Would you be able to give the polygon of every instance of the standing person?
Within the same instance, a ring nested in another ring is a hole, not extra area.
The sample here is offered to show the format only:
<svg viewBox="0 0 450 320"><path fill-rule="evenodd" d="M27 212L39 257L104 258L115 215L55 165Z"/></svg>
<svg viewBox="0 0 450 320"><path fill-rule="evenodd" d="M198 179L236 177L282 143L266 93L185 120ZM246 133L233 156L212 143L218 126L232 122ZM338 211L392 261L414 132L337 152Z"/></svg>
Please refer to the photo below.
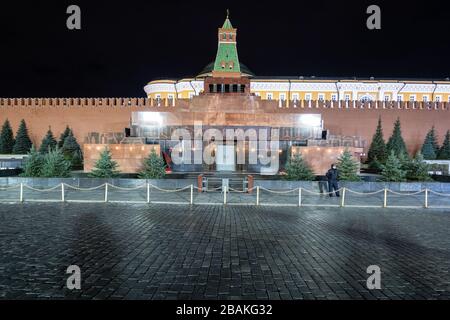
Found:
<svg viewBox="0 0 450 320"><path fill-rule="evenodd" d="M339 173L335 164L332 164L330 169L327 171L326 175L328 182L329 196L332 197L333 195L333 190L334 190L337 197L340 197L339 191L338 181L338 177Z"/></svg>

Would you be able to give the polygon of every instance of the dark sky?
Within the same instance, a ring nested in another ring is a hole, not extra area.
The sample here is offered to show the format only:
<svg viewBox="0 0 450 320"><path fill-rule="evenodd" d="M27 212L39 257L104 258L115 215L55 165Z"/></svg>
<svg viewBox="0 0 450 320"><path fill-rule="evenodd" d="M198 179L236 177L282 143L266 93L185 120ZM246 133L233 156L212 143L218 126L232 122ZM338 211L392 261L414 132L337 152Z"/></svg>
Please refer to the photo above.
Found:
<svg viewBox="0 0 450 320"><path fill-rule="evenodd" d="M222 25L228 7L233 25L238 28L238 48L240 60L256 74L262 76L330 76L444 78L450 76L450 10L445 1L430 0L417 2L401 0L381 1L326 1L322 0L272 1L186 1L160 0L94 1L3 1L0 6L0 80L0 97L59 97L144 96L143 85L155 78L178 78L196 75L206 64L214 59L217 47L217 28ZM82 12L82 31L69 31L66 27L66 8L71 4L80 5ZM382 30L369 31L366 27L366 7L372 3L381 6Z"/></svg>

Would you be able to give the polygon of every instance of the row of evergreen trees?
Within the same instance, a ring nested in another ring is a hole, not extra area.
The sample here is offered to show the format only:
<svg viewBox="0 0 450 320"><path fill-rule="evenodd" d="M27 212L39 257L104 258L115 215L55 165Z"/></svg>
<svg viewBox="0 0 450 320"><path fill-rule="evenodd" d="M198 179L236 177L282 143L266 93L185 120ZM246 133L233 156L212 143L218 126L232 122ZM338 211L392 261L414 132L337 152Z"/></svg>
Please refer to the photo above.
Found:
<svg viewBox="0 0 450 320"><path fill-rule="evenodd" d="M21 176L30 177L70 177L71 162L65 158L64 154L57 144L54 148L49 148L48 152L44 154L32 147L24 166L24 171ZM99 160L95 164L94 168L88 176L98 178L112 178L117 177L120 173L117 162L113 160L110 150L106 148L101 152ZM144 161L143 168L137 177L144 179L158 179L164 177L165 173L165 165L163 159L153 150L149 156Z"/></svg>
<svg viewBox="0 0 450 320"><path fill-rule="evenodd" d="M70 161L65 158L63 152L57 146L53 149L49 148L46 153L42 153L36 150L33 145L24 164L23 170L24 170L21 176L26 177L69 177L70 175L72 165Z"/></svg>
<svg viewBox="0 0 450 320"><path fill-rule="evenodd" d="M101 152L99 160L95 164L94 168L89 175L90 177L101 178L112 178L117 177L121 172L117 169L118 165L116 161L112 160L111 151L106 147L105 150ZM138 177L142 179L159 179L164 177L165 173L165 168L166 166L162 158L158 155L154 149L153 149L149 156L144 159L142 170L139 172Z"/></svg>
<svg viewBox="0 0 450 320"><path fill-rule="evenodd" d="M65 130L61 135L59 141L55 139L50 127L42 141L39 149L39 153L44 154L48 153L57 149L61 150L65 159L71 163L71 167L77 169L82 167L82 161L83 161L81 148L73 134L72 130L67 126ZM14 137L12 128L8 119L7 118L2 127L0 134L0 154L26 154L30 152L33 144L29 136L27 127L24 119L21 120L15 139Z"/></svg>
<svg viewBox="0 0 450 320"><path fill-rule="evenodd" d="M378 124L369 149L367 161L370 168L381 170L383 165L386 164L387 160L391 153L393 153L398 157L409 157L406 146L401 133L401 126L399 117L395 122L393 132L387 143L385 143L382 126L381 116L378 121ZM443 144L440 148L437 141L437 137L434 126L433 126L427 134L420 152L425 160L430 160L439 159L450 160L450 130L446 133Z"/></svg>
<svg viewBox="0 0 450 320"><path fill-rule="evenodd" d="M392 150L387 159L385 164L381 165L381 172L382 180L386 181L399 182L408 181L406 180L415 181L432 181L432 180L428 173L429 169L428 163L424 162L424 158L420 152L412 159L407 156L403 154L397 155Z"/></svg>
<svg viewBox="0 0 450 320"><path fill-rule="evenodd" d="M450 129L446 133L442 146L440 148L437 139L437 137L434 126L433 126L427 134L421 149L421 152L425 160L433 160L437 159L442 160L450 160Z"/></svg>
<svg viewBox="0 0 450 320"><path fill-rule="evenodd" d="M14 139L13 131L8 118L4 123L1 130L0 135L0 154L27 154L31 148L32 143L29 137L28 132L25 121L22 118L16 135L16 139Z"/></svg>
<svg viewBox="0 0 450 320"><path fill-rule="evenodd" d="M385 164L380 164L381 176L381 181L401 182L409 180L412 181L431 181L428 171L428 164L424 161L423 157L419 152L413 160L403 153L396 155L394 150L393 149L387 158ZM315 176L311 168L304 160L300 153L290 159L286 167L286 180L314 180ZM336 164L339 172L339 180L344 181L361 181L360 177L357 175L358 167L358 163L353 158L350 151L345 150L339 158Z"/></svg>
<svg viewBox="0 0 450 320"><path fill-rule="evenodd" d="M302 158L301 154L297 154L290 158L286 166L286 176L285 176L287 180L307 181L314 180L315 176L313 172L308 163ZM354 160L350 151L349 150L345 150L338 159L336 165L338 169L339 173L339 179L342 181L359 181L361 180L357 173L359 165L357 161Z"/></svg>
<svg viewBox="0 0 450 320"><path fill-rule="evenodd" d="M66 128L60 136L59 140L57 142L50 127L41 143L39 150L39 153L44 154L48 153L52 151L61 152L65 160L69 161L72 169L81 169L83 165L83 156L81 148L73 134L73 131L67 125Z"/></svg>

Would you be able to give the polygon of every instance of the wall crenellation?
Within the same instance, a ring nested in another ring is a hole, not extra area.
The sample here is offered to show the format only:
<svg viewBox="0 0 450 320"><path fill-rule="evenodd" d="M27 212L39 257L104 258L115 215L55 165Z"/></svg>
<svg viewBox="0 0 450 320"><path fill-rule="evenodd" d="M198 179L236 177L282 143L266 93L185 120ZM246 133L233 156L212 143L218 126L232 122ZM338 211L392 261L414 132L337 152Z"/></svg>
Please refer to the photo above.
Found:
<svg viewBox="0 0 450 320"><path fill-rule="evenodd" d="M130 98L111 97L113 98L0 98L0 107L100 107L167 107L186 106L191 99L161 99L128 97ZM264 105L272 107L274 111L281 109L293 109L297 108L302 109L384 109L421 110L450 110L450 102L444 102L405 101L369 101L363 102L355 100L347 101L311 100L270 100L261 101Z"/></svg>

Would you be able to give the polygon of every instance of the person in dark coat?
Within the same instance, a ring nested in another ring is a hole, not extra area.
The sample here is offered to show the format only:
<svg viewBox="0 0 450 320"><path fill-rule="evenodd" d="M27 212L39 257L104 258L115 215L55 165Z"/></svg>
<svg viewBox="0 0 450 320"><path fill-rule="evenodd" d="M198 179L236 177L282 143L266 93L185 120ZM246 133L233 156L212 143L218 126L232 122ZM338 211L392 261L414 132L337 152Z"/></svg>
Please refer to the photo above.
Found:
<svg viewBox="0 0 450 320"><path fill-rule="evenodd" d="M328 182L329 196L332 197L333 195L333 190L334 190L337 197L341 196L340 195L338 189L339 191L338 181L338 177L339 173L335 164L332 164L330 169L327 171L326 175Z"/></svg>

